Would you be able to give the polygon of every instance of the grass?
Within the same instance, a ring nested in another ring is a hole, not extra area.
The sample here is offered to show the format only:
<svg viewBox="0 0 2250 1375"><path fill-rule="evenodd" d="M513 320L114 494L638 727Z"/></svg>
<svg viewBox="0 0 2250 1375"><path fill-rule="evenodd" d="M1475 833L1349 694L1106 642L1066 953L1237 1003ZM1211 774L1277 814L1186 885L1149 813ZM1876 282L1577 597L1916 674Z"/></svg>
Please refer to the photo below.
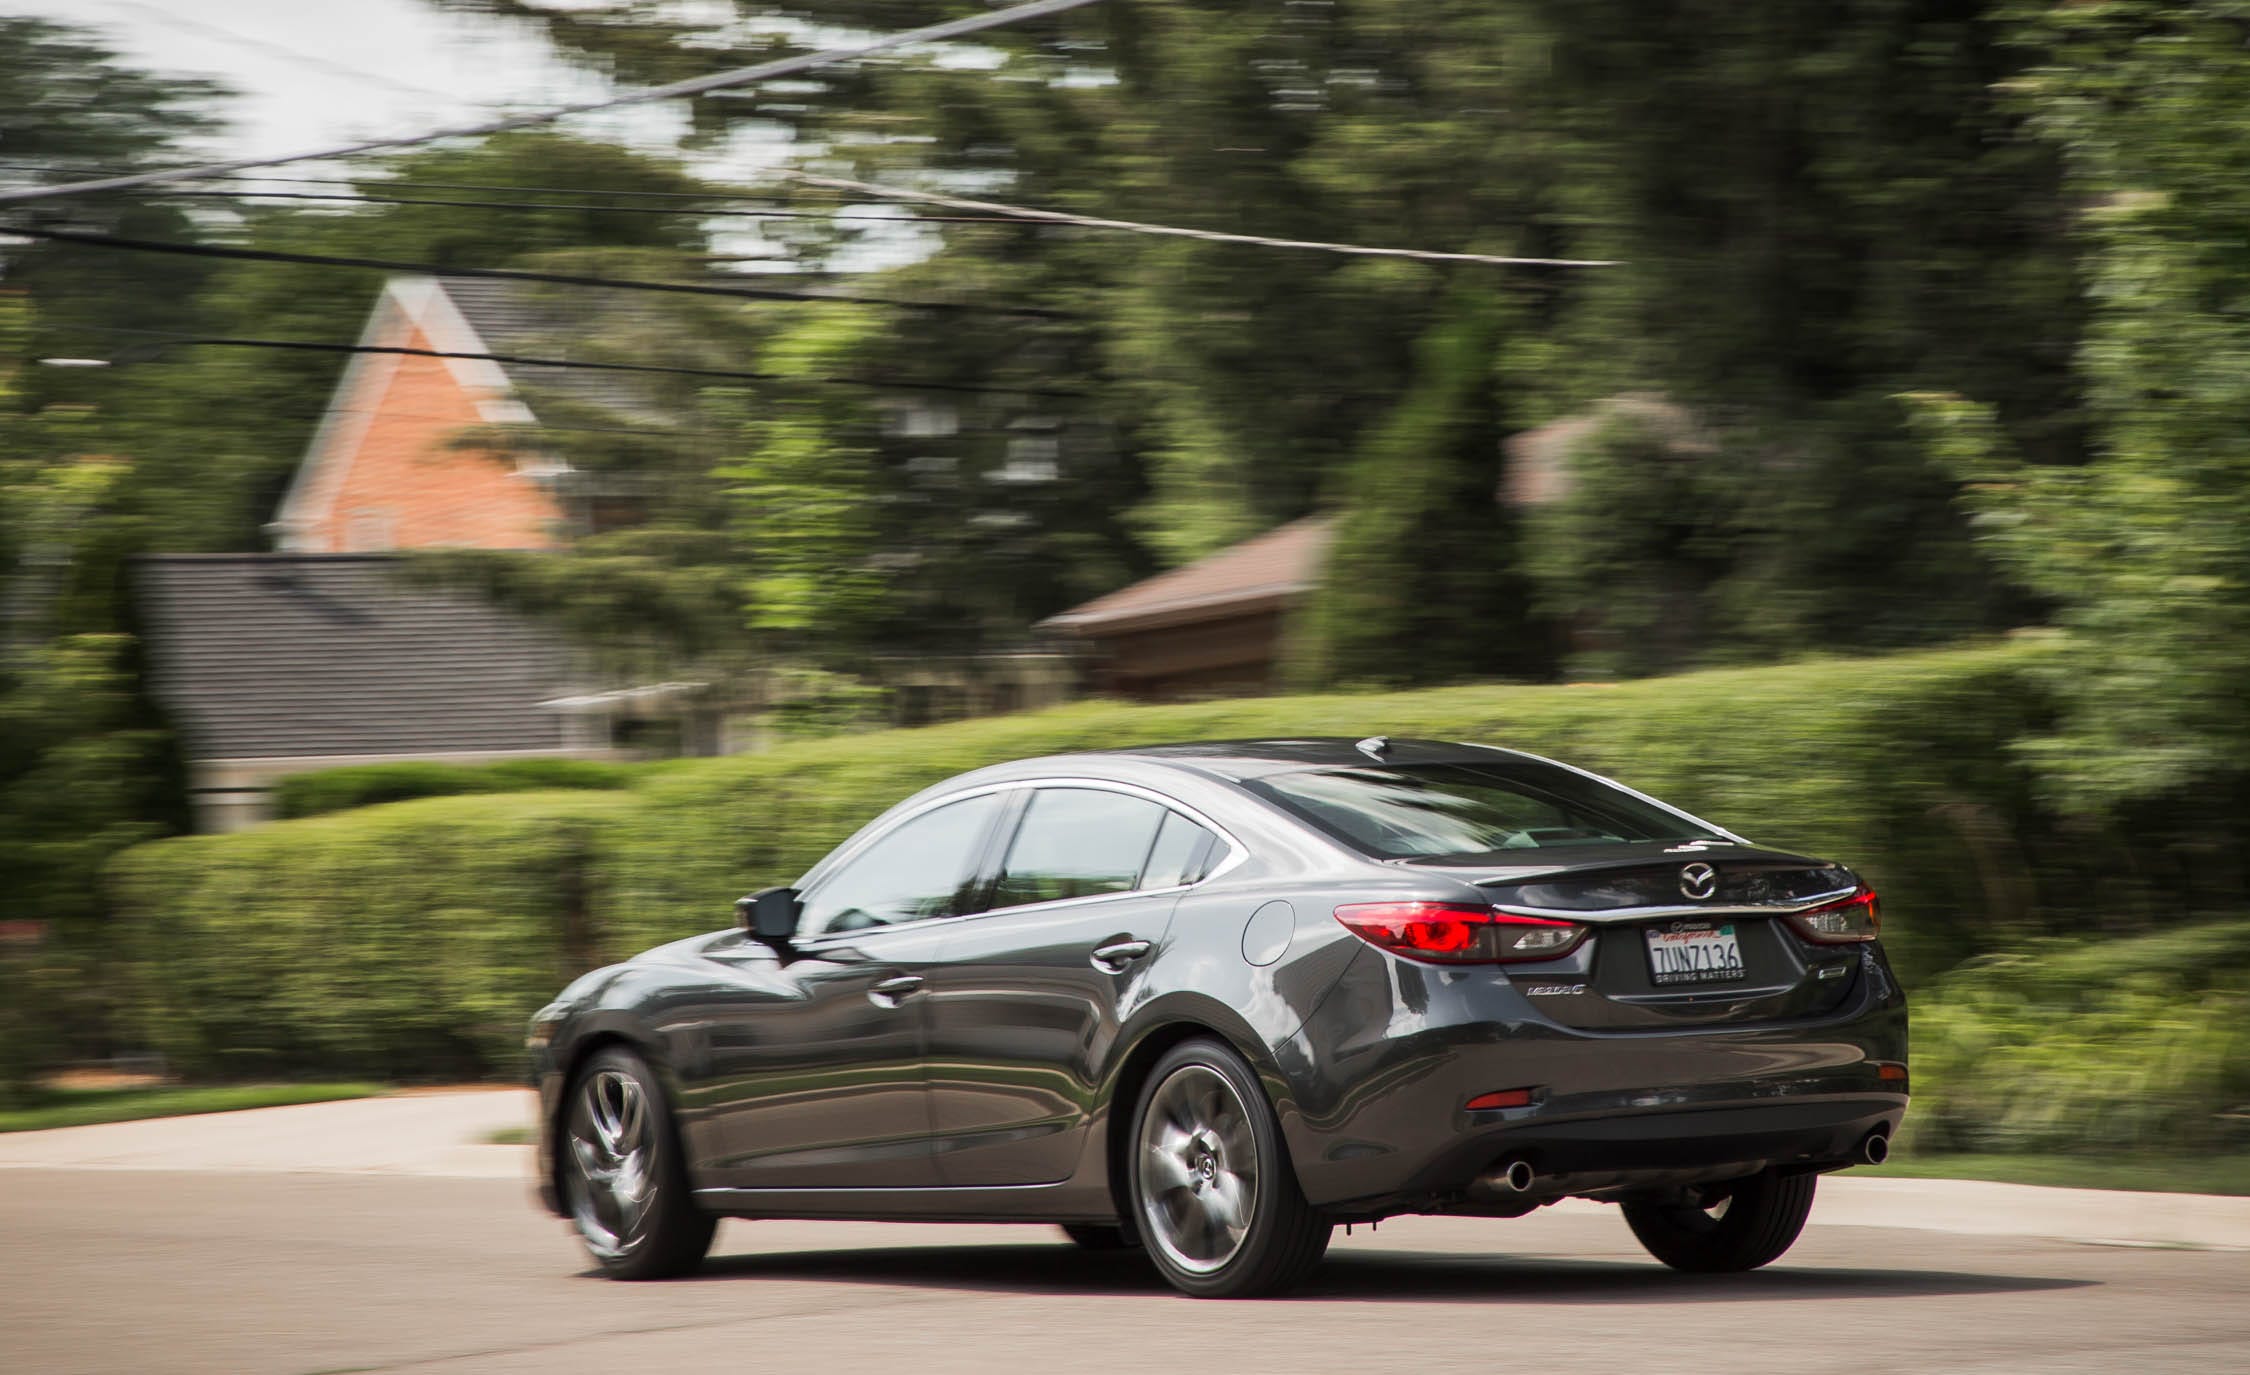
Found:
<svg viewBox="0 0 2250 1375"><path fill-rule="evenodd" d="M2225 1155L2188 1157L2031 1154L1962 1154L1900 1155L1878 1167L1858 1167L1850 1172L1853 1176L1926 1179L1963 1179L2072 1188L2233 1195L2250 1195L2250 1152Z"/></svg>
<svg viewBox="0 0 2250 1375"><path fill-rule="evenodd" d="M512 1146L518 1146L535 1144L535 1133L532 1127L516 1126L495 1129L487 1133L480 1139L482 1144Z"/></svg>
<svg viewBox="0 0 2250 1375"><path fill-rule="evenodd" d="M151 1118L179 1116L368 1097L386 1091L382 1085L366 1083L271 1083L267 1084L168 1085L103 1088L52 1088L39 1090L28 1106L0 1110L0 1133L48 1129Z"/></svg>

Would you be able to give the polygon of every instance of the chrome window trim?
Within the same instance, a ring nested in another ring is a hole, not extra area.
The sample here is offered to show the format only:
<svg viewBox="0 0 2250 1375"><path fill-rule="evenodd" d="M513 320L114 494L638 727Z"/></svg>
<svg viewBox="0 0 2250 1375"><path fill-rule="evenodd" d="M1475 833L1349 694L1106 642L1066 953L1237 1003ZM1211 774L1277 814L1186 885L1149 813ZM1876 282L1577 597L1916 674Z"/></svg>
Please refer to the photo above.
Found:
<svg viewBox="0 0 2250 1375"><path fill-rule="evenodd" d="M1220 877L1249 859L1248 849L1234 834L1201 810L1144 785L1076 776L1053 776L985 784L942 795L895 818L892 823L850 845L849 849L823 858L808 875L841 868L878 841L913 820L939 807L989 794L1049 787L1089 788L1135 796L1173 810L1215 835L1228 851L1196 882L1157 889L1130 889L863 928L847 932L826 932L805 938L800 948L816 949L893 930L926 930L934 925L996 916L1048 912L1067 907L1123 899L1176 895ZM818 892L816 887L804 890L807 898ZM830 873L822 873L820 882L825 885Z"/></svg>

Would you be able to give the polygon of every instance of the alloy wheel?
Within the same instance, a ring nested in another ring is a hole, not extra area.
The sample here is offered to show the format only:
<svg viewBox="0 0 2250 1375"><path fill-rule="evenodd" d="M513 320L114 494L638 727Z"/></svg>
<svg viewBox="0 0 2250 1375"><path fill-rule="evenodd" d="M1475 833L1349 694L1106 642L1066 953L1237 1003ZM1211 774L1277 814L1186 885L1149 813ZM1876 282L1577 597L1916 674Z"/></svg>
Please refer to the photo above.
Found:
<svg viewBox="0 0 2250 1375"><path fill-rule="evenodd" d="M630 1254L644 1239L656 1187L653 1120L646 1094L637 1079L619 1070L605 1068L583 1080L566 1127L572 1218L590 1250L601 1260L615 1260Z"/></svg>
<svg viewBox="0 0 2250 1375"><path fill-rule="evenodd" d="M1257 1203L1260 1163L1247 1112L1233 1085L1213 1067L1189 1063L1173 1071L1153 1093L1142 1122L1135 1158L1146 1235L1177 1267L1204 1275L1222 1269L1241 1249Z"/></svg>

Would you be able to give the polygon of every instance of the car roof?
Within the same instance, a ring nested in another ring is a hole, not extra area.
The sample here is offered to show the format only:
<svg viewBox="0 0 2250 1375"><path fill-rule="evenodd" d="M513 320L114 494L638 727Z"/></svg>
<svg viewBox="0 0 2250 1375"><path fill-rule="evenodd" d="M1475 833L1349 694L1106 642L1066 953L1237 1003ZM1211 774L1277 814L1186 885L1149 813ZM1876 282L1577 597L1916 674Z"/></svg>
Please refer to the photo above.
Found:
<svg viewBox="0 0 2250 1375"><path fill-rule="evenodd" d="M1187 742L1134 747L1099 752L1111 758L1132 758L1189 768L1223 778L1239 780L1306 769L1380 765L1407 765L1492 760L1495 756L1525 758L1521 753L1489 746L1398 737L1368 736L1364 737L1300 737Z"/></svg>

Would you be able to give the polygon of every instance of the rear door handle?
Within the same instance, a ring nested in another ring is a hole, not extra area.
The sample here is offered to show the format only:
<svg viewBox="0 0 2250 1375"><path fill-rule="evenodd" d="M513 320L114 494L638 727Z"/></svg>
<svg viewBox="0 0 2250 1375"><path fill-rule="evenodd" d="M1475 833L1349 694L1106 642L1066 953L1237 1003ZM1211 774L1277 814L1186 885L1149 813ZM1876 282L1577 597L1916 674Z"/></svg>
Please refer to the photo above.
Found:
<svg viewBox="0 0 2250 1375"><path fill-rule="evenodd" d="M1148 940L1130 939L1107 943L1091 951L1090 961L1096 968L1111 974L1122 973L1131 962L1149 954L1154 947Z"/></svg>
<svg viewBox="0 0 2250 1375"><path fill-rule="evenodd" d="M906 997L922 986L924 981L920 976L900 975L877 982L868 989L867 994L870 1001L879 1007L898 1008Z"/></svg>

